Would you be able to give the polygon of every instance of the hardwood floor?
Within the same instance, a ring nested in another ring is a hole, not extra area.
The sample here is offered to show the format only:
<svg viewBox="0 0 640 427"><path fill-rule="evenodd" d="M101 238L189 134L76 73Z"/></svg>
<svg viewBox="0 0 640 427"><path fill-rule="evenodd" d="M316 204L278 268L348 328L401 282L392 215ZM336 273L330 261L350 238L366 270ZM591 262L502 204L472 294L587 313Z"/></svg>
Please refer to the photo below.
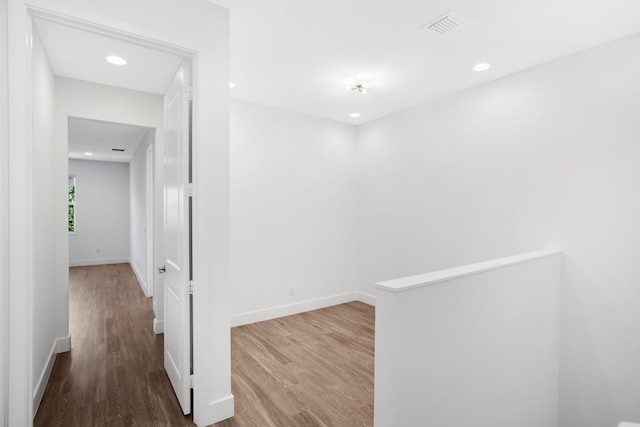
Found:
<svg viewBox="0 0 640 427"><path fill-rule="evenodd" d="M276 427L329 426L373 426L374 358L374 308L360 302L352 302L323 309L239 327L232 329L232 390L236 399L235 418L216 424L217 427L272 426Z"/></svg>
<svg viewBox="0 0 640 427"><path fill-rule="evenodd" d="M70 329L72 337L72 352L58 354L38 412L34 421L34 426L145 426L149 425L192 426L191 418L183 416L163 367L163 335L155 335L152 330L153 313L150 299L145 297L129 265L125 264L70 268Z"/></svg>
<svg viewBox="0 0 640 427"><path fill-rule="evenodd" d="M150 299L145 298L128 264L70 268L70 327L72 335L72 351L58 355L34 424L40 426L192 426L191 416L183 416L163 367L163 335L154 335L151 329L153 316ZM218 427L315 426L371 426L373 422L373 371L374 308L362 303L355 302L232 329L232 388L236 401L234 418L214 425Z"/></svg>

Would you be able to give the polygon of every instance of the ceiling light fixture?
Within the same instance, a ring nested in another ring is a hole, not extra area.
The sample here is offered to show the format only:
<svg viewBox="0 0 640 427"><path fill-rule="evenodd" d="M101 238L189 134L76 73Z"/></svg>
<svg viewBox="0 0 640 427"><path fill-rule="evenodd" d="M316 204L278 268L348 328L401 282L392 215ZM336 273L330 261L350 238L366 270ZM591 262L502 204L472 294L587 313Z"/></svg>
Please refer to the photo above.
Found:
<svg viewBox="0 0 640 427"><path fill-rule="evenodd" d="M349 117L356 118L360 117L360 114L358 113L351 113L350 112Z"/></svg>
<svg viewBox="0 0 640 427"><path fill-rule="evenodd" d="M88 156L92 156L94 154L91 152L84 152L84 155Z"/></svg>
<svg viewBox="0 0 640 427"><path fill-rule="evenodd" d="M366 81L362 80L358 80L353 83L346 86L346 89L355 93L367 94L367 88L370 86Z"/></svg>
<svg viewBox="0 0 640 427"><path fill-rule="evenodd" d="M127 63L127 61L119 56L111 55L112 56L107 56L106 59L108 62L114 65L126 65Z"/></svg>
<svg viewBox="0 0 640 427"><path fill-rule="evenodd" d="M479 63L473 67L473 70L477 72L480 72L488 70L491 66L490 64L486 63Z"/></svg>

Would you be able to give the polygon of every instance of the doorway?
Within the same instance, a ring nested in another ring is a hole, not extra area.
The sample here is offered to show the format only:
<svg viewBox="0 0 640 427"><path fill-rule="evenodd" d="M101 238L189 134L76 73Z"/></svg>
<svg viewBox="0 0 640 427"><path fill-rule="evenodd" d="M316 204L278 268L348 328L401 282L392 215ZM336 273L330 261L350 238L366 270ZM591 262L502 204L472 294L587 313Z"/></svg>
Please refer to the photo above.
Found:
<svg viewBox="0 0 640 427"><path fill-rule="evenodd" d="M73 224L73 229L69 229L69 266L98 265L117 263L129 263L147 297L152 294L154 276L149 274L149 259L153 253L153 234L149 225L153 215L152 204L154 187L152 171L146 169L154 166L148 156L154 145L156 128L75 117L68 117L69 174L74 177L73 209L69 208L69 224ZM69 90L80 84L86 89L101 90L85 82L68 80L65 87ZM106 102L118 101L103 99L99 103L106 115L111 108L120 109L121 105L105 106Z"/></svg>
<svg viewBox="0 0 640 427"><path fill-rule="evenodd" d="M156 214L165 210L145 206L146 201L163 201L166 197L154 197L153 192L168 194L163 188L165 179L152 172L162 167L146 169L147 163L188 165L188 158L173 158L167 163L165 153L171 138L165 138L165 95L171 82L156 82L155 89L146 87L153 78L144 78L144 85L138 86L138 69L132 70L131 75L107 62L110 53L116 51L134 65L148 73L155 73L156 66L167 68L165 76L177 75L190 81L189 69L182 68L186 58L140 46L135 46L81 29L35 18L34 42L44 45L55 79L55 120L66 134L70 159L67 171L75 176L74 231L69 237L69 266L102 265L129 262L147 296L153 295L156 316L153 321L153 330L157 332L180 330L183 324L190 325L189 312L176 313L165 308L163 280L156 276L154 266L161 265L162 251L147 246L162 242L167 234L161 217L158 221ZM89 53L68 44L75 40L89 40L93 51L103 50L92 58L99 59L110 74L106 77L89 71L79 76L74 73L83 67ZM173 381L177 396L190 395L184 390L191 386L188 372L180 377L180 385ZM176 354L175 340L165 340L165 358ZM76 61L79 54L80 58L69 73L61 64ZM181 397L181 403L186 413L190 412L191 404ZM189 351L189 344L178 341L181 350ZM183 99L186 88L180 88L179 99ZM171 363L166 365L168 372L175 372ZM156 225L156 229L147 231L149 223ZM176 327L168 328L170 322L179 323ZM152 325L150 321L145 327L151 331ZM158 254L153 260L148 253ZM68 52L75 52L73 57L68 56ZM183 224L183 234L188 235ZM165 313L173 315L167 319Z"/></svg>
<svg viewBox="0 0 640 427"><path fill-rule="evenodd" d="M66 139L67 127L39 122L32 122L34 107L42 102L34 98L32 74L32 18L47 20L180 56L193 59L194 95L194 271L195 294L194 303L194 419L199 426L211 424L233 415L233 397L230 392L229 306L228 301L229 217L228 60L229 56L228 13L222 8L200 0L172 0L159 5L146 1L133 9L128 1L90 2L71 0L61 3L54 0L17 0L6 3L1 12L7 23L8 67L8 104L12 125L9 130L9 176L13 185L9 189L8 205L10 222L9 251L12 255L10 281L25 285L9 287L11 309L8 314L10 329L8 349L10 394L7 406L10 410L8 416L10 425L30 425L38 383L47 378L56 353L69 349L68 314L68 233L66 227L52 230L51 244L41 234L33 232L31 194L34 176L43 172L33 168L32 153L37 149L33 134L35 128L50 129L54 147L50 162L57 189L47 210L52 216L67 215L64 203L68 180ZM36 285L32 277L46 273L54 296L48 301L54 308L45 313L35 309ZM47 271L34 262L32 249L44 245L53 247L54 271ZM48 362L39 365L38 349L46 349ZM46 331L39 330L38 322L51 325Z"/></svg>

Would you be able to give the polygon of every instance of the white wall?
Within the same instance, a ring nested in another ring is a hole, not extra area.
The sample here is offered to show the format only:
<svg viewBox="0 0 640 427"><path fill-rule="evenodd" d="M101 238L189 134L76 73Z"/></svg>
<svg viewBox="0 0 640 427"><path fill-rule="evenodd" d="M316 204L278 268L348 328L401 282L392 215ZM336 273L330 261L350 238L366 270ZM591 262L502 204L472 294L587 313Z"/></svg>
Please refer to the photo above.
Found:
<svg viewBox="0 0 640 427"><path fill-rule="evenodd" d="M161 130L163 126L163 96L93 83L61 77L56 77L56 88L57 92L56 109L58 120L62 120L64 115L64 123L56 123L66 127L66 121L69 116L144 126Z"/></svg>
<svg viewBox="0 0 640 427"><path fill-rule="evenodd" d="M32 365L33 373L31 386L34 394L34 409L36 408L44 391L56 352L56 339L61 337L56 337L56 313L54 301L56 293L55 275L50 273L55 270L55 256L57 249L54 244L55 230L64 227L64 224L55 222L55 198L63 196L55 185L53 164L51 160L54 151L53 134L55 83L52 69L38 34L34 29L32 62L33 66L32 78L34 103L33 116L33 133L32 166L38 173L33 176L31 197L32 211L32 253L34 265L38 266L33 272L33 305L32 309L33 323L32 345L33 353Z"/></svg>
<svg viewBox="0 0 640 427"><path fill-rule="evenodd" d="M9 314L9 244L8 240L9 216L8 204L4 203L0 205L0 426L8 425L8 370ZM8 112L8 87L7 64L7 0L0 0L0 200L9 200L9 192L8 185L9 181L8 126L9 121Z"/></svg>
<svg viewBox="0 0 640 427"><path fill-rule="evenodd" d="M360 127L358 132L359 180L359 289L369 293L374 282L551 246L562 247L567 265L561 304L561 427L598 427L614 425L621 420L640 422L640 311L637 303L640 299L640 265L635 258L640 251L640 194L638 190L640 147L640 57L640 36L633 36L577 54Z"/></svg>
<svg viewBox="0 0 640 427"><path fill-rule="evenodd" d="M153 142L155 130L148 130L136 150L129 165L130 219L130 229L129 262L133 269L143 290L148 297L154 292L147 287L151 284L148 277L148 266L147 233L153 232L147 228L147 200L146 196L147 182L147 149Z"/></svg>
<svg viewBox="0 0 640 427"><path fill-rule="evenodd" d="M75 176L76 184L76 232L69 235L69 262L71 266L104 264L128 262L129 258L129 163L122 163L69 159L69 176Z"/></svg>
<svg viewBox="0 0 640 427"><path fill-rule="evenodd" d="M375 394L374 419L376 427L416 426L463 427L558 427L559 399L559 294L562 275L561 253L557 251L538 251L530 253L379 283L376 300L375 373Z"/></svg>
<svg viewBox="0 0 640 427"><path fill-rule="evenodd" d="M353 298L356 287L355 254L355 128L344 124L263 106L235 101L231 104L231 256L232 289L231 310L234 325L292 313ZM290 296L290 286L295 287L294 296Z"/></svg>

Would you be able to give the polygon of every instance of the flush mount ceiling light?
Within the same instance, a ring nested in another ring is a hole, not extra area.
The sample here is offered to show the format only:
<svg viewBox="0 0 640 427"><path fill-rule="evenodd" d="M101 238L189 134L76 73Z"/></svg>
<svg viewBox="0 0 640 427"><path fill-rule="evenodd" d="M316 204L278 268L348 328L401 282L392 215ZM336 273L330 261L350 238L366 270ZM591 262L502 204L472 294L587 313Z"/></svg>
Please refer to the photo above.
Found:
<svg viewBox="0 0 640 427"><path fill-rule="evenodd" d="M486 63L479 63L473 67L473 71L480 72L488 70L491 66L490 64Z"/></svg>
<svg viewBox="0 0 640 427"><path fill-rule="evenodd" d="M114 65L126 65L127 61L122 58L118 56L112 55L111 56L107 56L106 59L108 62Z"/></svg>
<svg viewBox="0 0 640 427"><path fill-rule="evenodd" d="M355 93L366 94L367 92L367 88L370 86L366 81L362 80L357 80L352 83L346 86L346 89L350 91Z"/></svg>
<svg viewBox="0 0 640 427"><path fill-rule="evenodd" d="M236 85L232 82L229 82L229 88L234 88L235 86Z"/></svg>
<svg viewBox="0 0 640 427"><path fill-rule="evenodd" d="M84 155L88 156L92 156L94 154L91 152L84 152Z"/></svg>
<svg viewBox="0 0 640 427"><path fill-rule="evenodd" d="M356 118L360 117L360 114L358 113L351 113L350 112L349 117Z"/></svg>

